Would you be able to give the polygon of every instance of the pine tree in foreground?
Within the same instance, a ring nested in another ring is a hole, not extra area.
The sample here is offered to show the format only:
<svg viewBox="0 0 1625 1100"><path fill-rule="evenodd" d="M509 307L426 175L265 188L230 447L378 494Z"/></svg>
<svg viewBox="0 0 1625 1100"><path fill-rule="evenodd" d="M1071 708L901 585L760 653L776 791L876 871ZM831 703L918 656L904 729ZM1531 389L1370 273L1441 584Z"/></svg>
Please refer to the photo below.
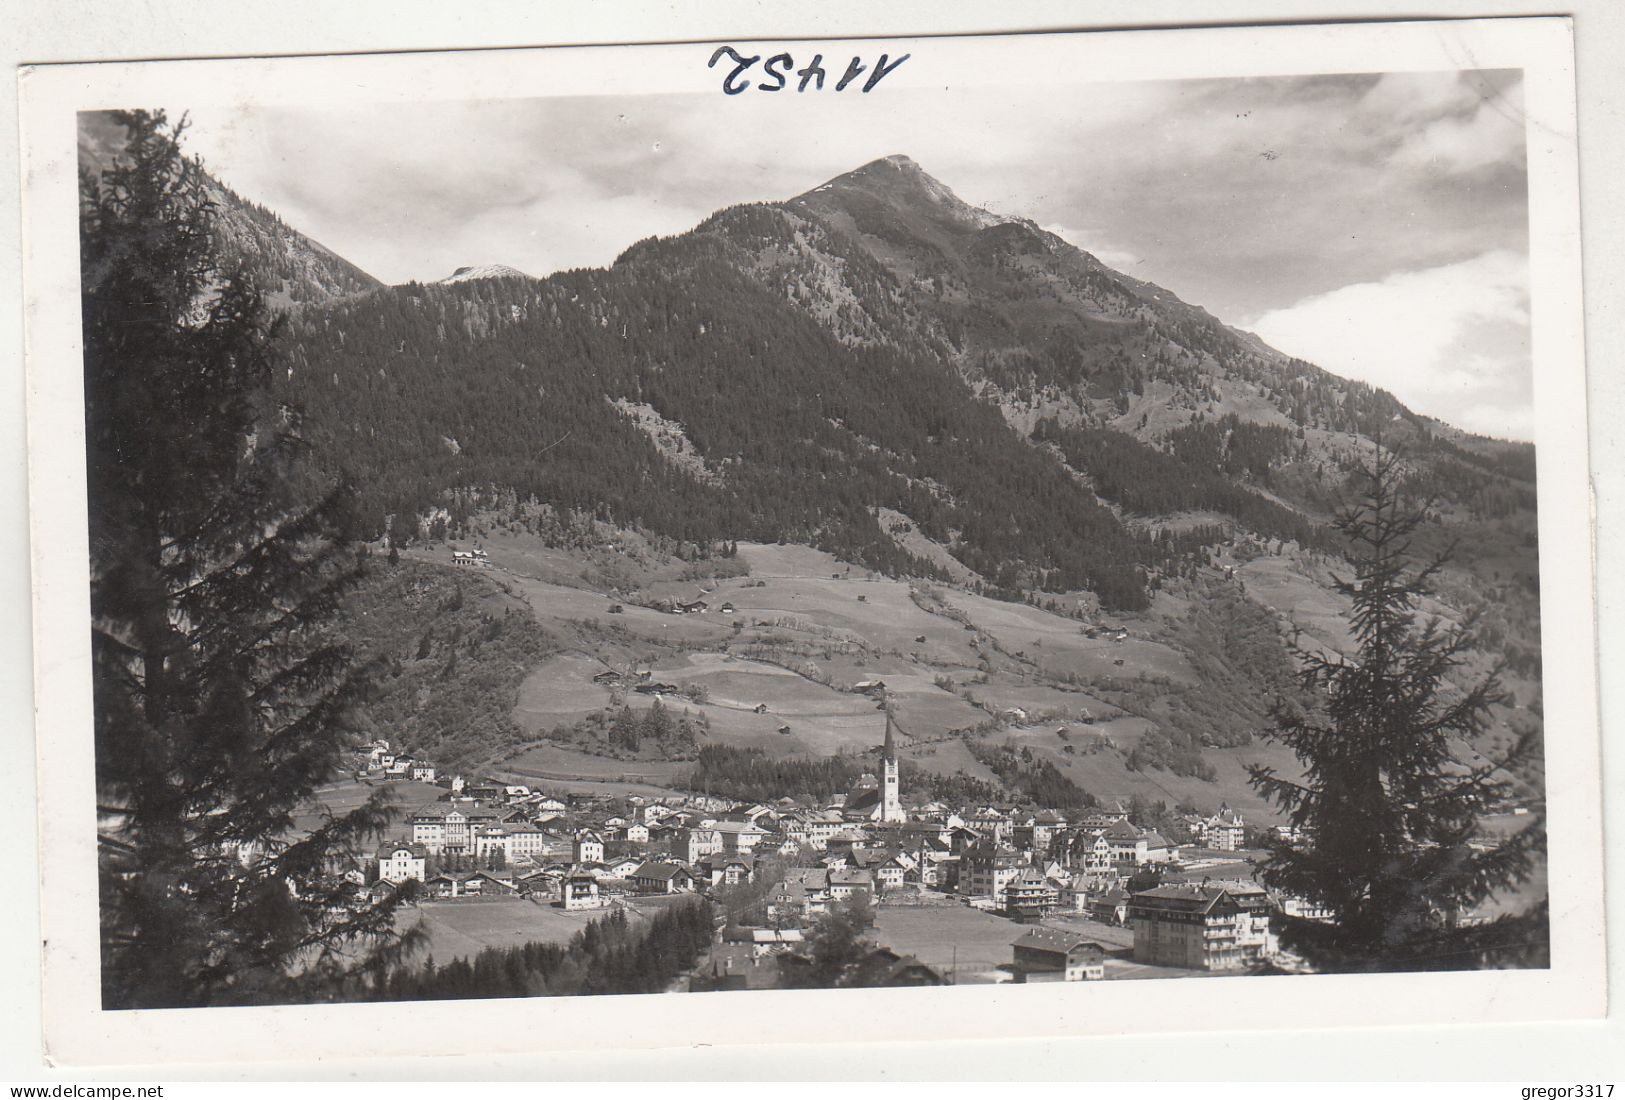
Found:
<svg viewBox="0 0 1625 1100"><path fill-rule="evenodd" d="M1273 842L1261 873L1267 886L1330 908L1331 921L1283 920L1283 940L1323 970L1419 970L1548 965L1547 905L1542 901L1525 913L1472 925L1458 920L1462 913L1527 880L1545 847L1543 818L1493 846L1478 838L1479 815L1506 797L1509 769L1538 756L1539 731L1530 731L1505 758L1469 767L1461 763L1462 749L1485 729L1491 708L1501 697L1497 669L1462 686L1460 671L1474 643L1472 616L1453 627L1419 617L1418 607L1449 558L1449 550L1419 566L1411 564L1412 537L1427 512L1402 500L1400 456L1379 446L1373 461L1356 475L1363 481L1360 502L1339 515L1336 526L1350 540L1353 577L1336 579L1337 590L1352 600L1347 623L1356 648L1351 658L1299 649L1304 687L1320 703L1313 714L1285 704L1276 707L1274 737L1292 749L1305 768L1302 782L1289 781L1266 767L1250 767L1252 785L1284 809L1306 838L1298 843Z"/></svg>
<svg viewBox="0 0 1625 1100"><path fill-rule="evenodd" d="M296 838L293 815L340 766L367 674L327 626L356 570L356 559L336 538L346 497L336 490L311 495L295 413L267 401L275 332L260 294L244 276L217 267L205 178L161 113L120 113L129 140L110 168L81 171L81 246L96 767L99 808L103 1002L109 1008L323 999L360 971L388 963L411 945L392 932L394 899L355 909L337 871L357 845L380 834L390 816L381 796Z"/></svg>

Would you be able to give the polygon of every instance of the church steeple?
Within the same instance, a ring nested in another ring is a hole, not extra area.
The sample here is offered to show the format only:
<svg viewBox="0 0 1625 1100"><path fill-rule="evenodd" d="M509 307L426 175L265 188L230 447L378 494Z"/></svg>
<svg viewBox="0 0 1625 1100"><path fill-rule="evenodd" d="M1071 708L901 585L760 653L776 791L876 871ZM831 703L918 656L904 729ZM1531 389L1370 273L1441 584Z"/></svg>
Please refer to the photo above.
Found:
<svg viewBox="0 0 1625 1100"><path fill-rule="evenodd" d="M900 800L900 772L895 735L895 723L889 699L885 704L886 724L883 748L880 818L881 822L901 822L907 819Z"/></svg>

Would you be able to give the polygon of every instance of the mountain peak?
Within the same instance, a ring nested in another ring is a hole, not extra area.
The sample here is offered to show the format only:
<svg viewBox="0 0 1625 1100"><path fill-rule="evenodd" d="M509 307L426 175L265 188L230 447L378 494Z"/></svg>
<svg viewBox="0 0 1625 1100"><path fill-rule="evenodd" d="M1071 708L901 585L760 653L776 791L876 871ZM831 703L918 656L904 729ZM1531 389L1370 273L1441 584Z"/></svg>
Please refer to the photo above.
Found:
<svg viewBox="0 0 1625 1100"><path fill-rule="evenodd" d="M1006 219L963 201L949 188L924 170L916 161L904 154L893 154L872 161L832 179L792 200L821 210L836 207L850 209L855 201L868 206L877 203L896 209L908 208L946 221L962 228L979 229L1003 223Z"/></svg>
<svg viewBox="0 0 1625 1100"><path fill-rule="evenodd" d="M945 186L925 172L917 162L905 154L892 154L866 163L859 167L834 178L816 190L844 184L862 184L882 186L913 185L948 191Z"/></svg>

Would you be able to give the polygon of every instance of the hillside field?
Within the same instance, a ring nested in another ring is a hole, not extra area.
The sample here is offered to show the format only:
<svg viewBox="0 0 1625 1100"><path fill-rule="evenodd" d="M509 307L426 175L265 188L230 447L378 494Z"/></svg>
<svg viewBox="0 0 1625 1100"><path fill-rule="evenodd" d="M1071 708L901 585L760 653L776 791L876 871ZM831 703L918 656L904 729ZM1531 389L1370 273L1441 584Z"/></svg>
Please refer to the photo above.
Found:
<svg viewBox="0 0 1625 1100"><path fill-rule="evenodd" d="M482 572L528 603L542 628L565 643L524 675L511 716L531 743L493 760L493 766L516 777L603 792L657 789L679 781L687 766L680 761L631 758L553 743L551 731L624 706L644 713L657 698L627 689L641 671L678 690L659 699L671 711L704 718L703 741L775 754L822 756L872 751L884 736L885 718L875 695L856 689L863 681L882 681L899 728L901 754L929 771L997 781L964 744L965 737L1025 748L1101 799L1137 797L1216 808L1223 801L1257 819L1273 816L1247 784L1245 767L1257 762L1292 771L1292 758L1264 740L1204 753L1217 775L1212 782L1159 768L1129 769L1125 759L1157 723L1139 713L1136 700L1155 701L1169 688L1200 690L1200 675L1169 636L1186 603L1170 596L1144 616L1095 617L994 600L949 586L886 578L804 546L739 543L737 575L679 582L657 563L641 575L624 568L615 593L594 590L584 563L492 530L482 542L495 564ZM672 599L707 603L705 613L674 615L645 605ZM620 683L594 683L607 670L626 678Z"/></svg>

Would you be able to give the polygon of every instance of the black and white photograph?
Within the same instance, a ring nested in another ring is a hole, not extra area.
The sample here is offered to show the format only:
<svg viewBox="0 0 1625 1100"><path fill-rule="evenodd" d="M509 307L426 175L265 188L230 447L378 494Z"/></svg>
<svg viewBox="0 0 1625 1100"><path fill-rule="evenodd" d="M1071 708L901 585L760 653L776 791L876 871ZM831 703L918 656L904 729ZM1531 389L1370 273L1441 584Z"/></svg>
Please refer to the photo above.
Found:
<svg viewBox="0 0 1625 1100"><path fill-rule="evenodd" d="M59 838L79 853L76 978L97 1011L393 1005L408 1015L444 1001L653 1004L676 1016L822 1005L1035 1005L1287 1004L1355 975L1372 999L1404 999L1408 981L1567 980L1577 955L1562 934L1599 917L1595 701L1572 608L1589 617L1589 560L1570 538L1583 496L1583 382L1564 222L1562 121L1490 25L1479 49L1373 48L1321 65L1277 27L1259 65L1147 31L1097 80L1082 62L1122 48L1087 38L699 44L651 51L659 88L578 75L644 67L637 46L593 57L537 50L474 82L408 80L437 59L328 59L312 81L375 63L377 81L300 95L298 61L129 81L58 111L59 189L28 216L54 220L75 354L31 344L30 378L70 403L30 409L60 470L33 465L35 501L62 475L84 553L78 587L49 589L77 662L73 711L40 752L79 760ZM1000 49L1012 73L950 80Z"/></svg>

